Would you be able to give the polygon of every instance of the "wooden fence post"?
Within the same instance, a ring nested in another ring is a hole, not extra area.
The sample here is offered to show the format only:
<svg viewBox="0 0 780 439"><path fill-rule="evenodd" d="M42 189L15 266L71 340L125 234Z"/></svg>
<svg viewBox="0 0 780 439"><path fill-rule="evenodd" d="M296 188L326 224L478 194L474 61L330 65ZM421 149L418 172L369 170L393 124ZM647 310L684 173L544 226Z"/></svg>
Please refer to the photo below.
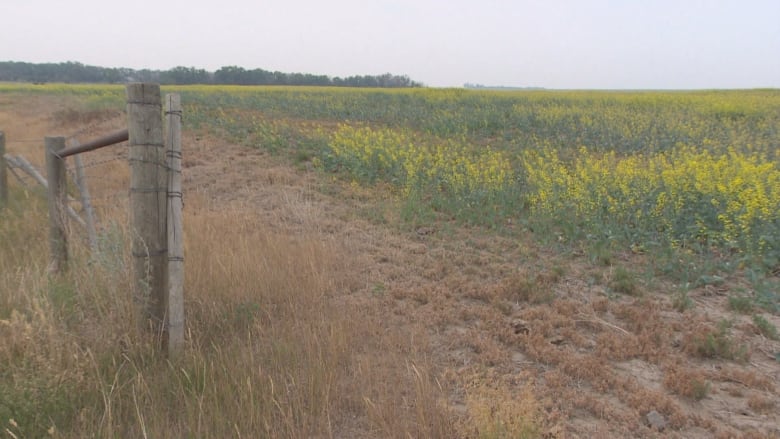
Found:
<svg viewBox="0 0 780 439"><path fill-rule="evenodd" d="M66 191L66 173L64 160L56 154L65 147L65 137L45 137L45 156L48 184L49 224L50 258L49 273L56 273L62 272L67 270L68 251L66 229L66 217L65 212L67 200Z"/></svg>
<svg viewBox="0 0 780 439"><path fill-rule="evenodd" d="M179 94L167 94L166 99L166 143L168 174L168 208L167 234L168 256L168 276L166 337L165 341L168 356L172 358L180 356L184 343L184 308L183 301L184 267L183 236L182 217L183 198L181 182L182 162L181 141L181 126L182 112Z"/></svg>
<svg viewBox="0 0 780 439"><path fill-rule="evenodd" d="M4 159L5 151L5 137L4 132L0 131L0 210L7 205L8 199L8 183L6 167L7 167L6 160Z"/></svg>
<svg viewBox="0 0 780 439"><path fill-rule="evenodd" d="M165 287L167 272L167 225L166 221L167 197L167 175L165 161L160 87L156 84L134 83L127 86L127 107L131 173L130 201L131 215L132 250L134 260L134 293L136 300L140 301L142 308L142 324L150 326L158 335L163 330L166 310Z"/></svg>

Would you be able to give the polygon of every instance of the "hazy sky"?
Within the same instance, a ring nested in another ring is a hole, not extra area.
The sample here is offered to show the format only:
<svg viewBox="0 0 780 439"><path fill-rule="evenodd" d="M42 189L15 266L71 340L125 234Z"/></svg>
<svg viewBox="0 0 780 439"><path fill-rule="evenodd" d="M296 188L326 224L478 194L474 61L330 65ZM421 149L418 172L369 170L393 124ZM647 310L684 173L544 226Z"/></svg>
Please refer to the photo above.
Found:
<svg viewBox="0 0 780 439"><path fill-rule="evenodd" d="M75 61L98 66L166 69L177 66L192 66L213 71L222 66L235 65L250 68L342 76L390 73L407 75L430 86L461 86L466 82L493 85L563 88L731 88L780 87L780 0L299 0L128 0L2 0L0 7L0 61L54 62Z"/></svg>

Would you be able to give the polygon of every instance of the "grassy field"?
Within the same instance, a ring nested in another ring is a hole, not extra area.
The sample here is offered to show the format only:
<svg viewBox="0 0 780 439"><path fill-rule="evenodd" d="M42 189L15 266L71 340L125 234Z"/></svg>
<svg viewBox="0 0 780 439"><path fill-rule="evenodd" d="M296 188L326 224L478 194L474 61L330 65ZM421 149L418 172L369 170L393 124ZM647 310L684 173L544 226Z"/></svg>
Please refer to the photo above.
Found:
<svg viewBox="0 0 780 439"><path fill-rule="evenodd" d="M780 208L780 93L776 90L677 92L393 90L262 87L172 87L162 90L183 95L185 141L187 350L175 365L158 356L149 337L137 330L129 287L129 242L124 205L102 211L101 251L93 255L75 239L73 269L62 278L47 277L46 208L39 192L13 185L11 202L0 214L0 431L9 437L565 437L589 436L770 437L780 434L776 381L780 378ZM122 123L124 87L0 84L0 130L5 130L10 152L36 157L41 152L13 139L49 135ZM648 427L643 418L654 409L669 423L663 434ZM122 192L126 174L95 170L117 176L105 190ZM750 412L735 420L724 407L738 406Z"/></svg>

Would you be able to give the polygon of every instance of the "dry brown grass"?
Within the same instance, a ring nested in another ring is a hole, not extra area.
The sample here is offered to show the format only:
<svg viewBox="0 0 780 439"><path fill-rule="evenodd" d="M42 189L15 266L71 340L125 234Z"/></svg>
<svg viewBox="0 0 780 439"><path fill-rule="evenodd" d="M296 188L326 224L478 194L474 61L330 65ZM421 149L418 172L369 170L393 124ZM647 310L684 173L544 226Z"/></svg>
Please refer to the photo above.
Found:
<svg viewBox="0 0 780 439"><path fill-rule="evenodd" d="M75 238L72 271L58 278L46 278L46 211L37 196L14 189L14 201L0 222L0 290L0 362L2 366L0 408L3 426L19 437L36 437L53 430L60 437L295 437L454 437L454 423L441 399L444 392L431 373L431 365L418 350L425 337L381 326L377 310L359 310L331 300L341 294L345 282L334 269L350 257L336 245L303 235L290 236L269 231L251 211L236 205L215 207L194 197L186 200L186 275L187 347L182 359L171 364L159 355L152 335L138 332L129 290L128 236L121 208L102 222L113 225L102 233L103 250L92 256Z"/></svg>
<svg viewBox="0 0 780 439"><path fill-rule="evenodd" d="M689 367L682 364L677 364L673 363L666 366L663 382L665 388L678 395L698 401L706 397L710 391L711 383L707 381L706 375L699 369Z"/></svg>

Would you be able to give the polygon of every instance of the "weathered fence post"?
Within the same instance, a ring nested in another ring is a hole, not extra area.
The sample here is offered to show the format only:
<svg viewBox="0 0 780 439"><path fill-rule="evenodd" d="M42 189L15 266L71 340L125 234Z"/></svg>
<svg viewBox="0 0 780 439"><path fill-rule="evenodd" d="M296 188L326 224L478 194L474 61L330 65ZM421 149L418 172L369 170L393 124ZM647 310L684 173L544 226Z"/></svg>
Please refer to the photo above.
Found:
<svg viewBox="0 0 780 439"><path fill-rule="evenodd" d="M132 250L134 260L134 295L141 302L143 325L151 324L152 329L158 333L163 330L166 310L165 287L167 273L167 225L166 221L167 197L167 176L164 152L161 97L159 84L134 83L127 86L127 107L131 173L130 201L131 215Z"/></svg>
<svg viewBox="0 0 780 439"><path fill-rule="evenodd" d="M66 218L65 212L67 200L66 191L66 173L64 160L57 155L65 146L65 137L45 137L45 156L48 184L49 222L50 260L49 273L58 273L67 270L68 251L67 247Z"/></svg>
<svg viewBox="0 0 780 439"><path fill-rule="evenodd" d="M5 137L4 132L0 131L0 210L7 204L8 198L8 183L6 167L7 167L6 160L4 159L5 151Z"/></svg>
<svg viewBox="0 0 780 439"><path fill-rule="evenodd" d="M181 143L181 126L182 112L179 94L167 94L166 99L166 143L168 174L168 212L167 231L168 259L168 276L166 337L165 341L168 355L173 358L179 356L184 344L184 308L183 301L184 267L182 215L183 197L181 184L182 160Z"/></svg>

